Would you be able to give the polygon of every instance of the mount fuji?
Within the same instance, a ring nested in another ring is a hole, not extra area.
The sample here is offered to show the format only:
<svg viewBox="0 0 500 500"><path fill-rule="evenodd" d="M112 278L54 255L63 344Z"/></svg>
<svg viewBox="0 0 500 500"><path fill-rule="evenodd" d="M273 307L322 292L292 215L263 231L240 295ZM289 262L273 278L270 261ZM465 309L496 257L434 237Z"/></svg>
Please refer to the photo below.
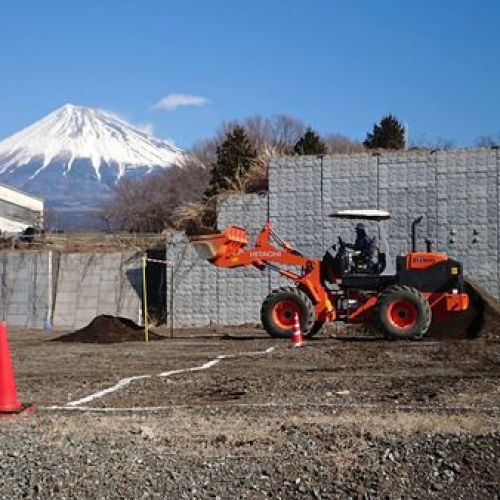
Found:
<svg viewBox="0 0 500 500"><path fill-rule="evenodd" d="M158 139L110 113L92 108L66 104L33 124L0 142L0 181L44 198L48 207L54 208L69 220L79 219L110 199L113 187L121 178L140 177L179 164L183 156L182 151L166 140Z"/></svg>

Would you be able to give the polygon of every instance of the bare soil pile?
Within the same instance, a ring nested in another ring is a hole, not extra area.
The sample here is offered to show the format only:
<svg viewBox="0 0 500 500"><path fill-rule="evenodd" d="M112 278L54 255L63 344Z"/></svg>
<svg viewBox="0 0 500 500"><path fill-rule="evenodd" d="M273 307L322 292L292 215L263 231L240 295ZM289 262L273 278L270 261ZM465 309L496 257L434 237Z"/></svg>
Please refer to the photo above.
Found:
<svg viewBox="0 0 500 500"><path fill-rule="evenodd" d="M101 344L105 344L140 341L144 340L144 329L128 318L111 316L112 315L100 315L93 319L86 327L54 339L55 341L64 342L92 343ZM149 332L149 340L160 340L164 338L152 332Z"/></svg>
<svg viewBox="0 0 500 500"><path fill-rule="evenodd" d="M480 284L468 277L464 280L472 290L471 305L473 307L478 311L478 320L477 324L478 332L477 336L489 338L500 338L500 301L492 295L483 287Z"/></svg>
<svg viewBox="0 0 500 500"><path fill-rule="evenodd" d="M429 332L429 337L440 339L485 338L497 339L500 338L500 301L496 298L477 282L469 277L464 278L464 292L469 295L469 309L463 312L451 314L445 321L437 322L432 326Z"/></svg>

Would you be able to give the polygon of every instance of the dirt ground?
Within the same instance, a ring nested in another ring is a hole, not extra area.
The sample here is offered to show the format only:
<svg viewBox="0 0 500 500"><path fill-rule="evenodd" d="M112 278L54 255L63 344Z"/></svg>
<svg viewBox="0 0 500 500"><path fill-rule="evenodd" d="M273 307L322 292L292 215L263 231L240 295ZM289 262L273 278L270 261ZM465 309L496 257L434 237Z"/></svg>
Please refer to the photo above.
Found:
<svg viewBox="0 0 500 500"><path fill-rule="evenodd" d="M371 338L319 336L298 349L283 340L272 340L257 328L230 328L220 331L176 332L176 339L101 345L52 342L61 332L11 330L10 342L21 400L35 402L40 410L28 417L0 421L5 447L0 449L0 469L16 471L29 453L40 464L28 472L29 480L21 480L14 471L0 480L0 495L48 496L135 496L183 498L428 498L498 498L500 487L500 342L495 339L429 340L417 342L393 342ZM144 375L92 400L82 399L116 385L122 378Z"/></svg>

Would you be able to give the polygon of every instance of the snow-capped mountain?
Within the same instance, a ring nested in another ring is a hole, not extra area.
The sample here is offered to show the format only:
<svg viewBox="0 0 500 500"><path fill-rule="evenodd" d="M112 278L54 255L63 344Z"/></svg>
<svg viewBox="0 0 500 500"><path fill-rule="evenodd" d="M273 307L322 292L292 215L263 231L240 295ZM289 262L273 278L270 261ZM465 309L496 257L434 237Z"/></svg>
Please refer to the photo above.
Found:
<svg viewBox="0 0 500 500"><path fill-rule="evenodd" d="M84 212L97 207L110 198L112 186L121 178L142 176L161 168L167 168L178 163L182 157L182 152L167 141L156 138L110 113L96 109L68 104L0 142L0 181L17 187L31 193L44 197L48 205L70 212Z"/></svg>

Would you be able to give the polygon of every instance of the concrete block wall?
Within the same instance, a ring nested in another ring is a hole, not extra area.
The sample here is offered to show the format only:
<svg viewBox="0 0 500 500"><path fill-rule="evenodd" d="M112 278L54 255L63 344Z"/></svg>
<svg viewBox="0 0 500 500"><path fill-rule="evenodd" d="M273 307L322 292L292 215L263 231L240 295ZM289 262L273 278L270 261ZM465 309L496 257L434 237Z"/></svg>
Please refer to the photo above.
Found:
<svg viewBox="0 0 500 500"><path fill-rule="evenodd" d="M131 252L116 252L114 253L86 253L62 254L59 261L53 324L55 328L72 329L87 325L96 315L107 314L126 317L140 323L142 316L142 272L141 255Z"/></svg>
<svg viewBox="0 0 500 500"><path fill-rule="evenodd" d="M0 256L0 273L1 277L0 298L0 311L1 319L9 325L14 325L29 328L42 328L48 313L50 301L49 297L51 292L49 281L49 264L50 252L29 252L1 251Z"/></svg>
<svg viewBox="0 0 500 500"><path fill-rule="evenodd" d="M224 202L219 213L218 224L220 229L231 223L242 225L254 236L265 220L269 219L279 234L306 254L321 257L338 235L350 241L354 238L353 222L328 218L328 213L349 208L377 208L391 211L393 218L385 223L389 237L390 255L389 270L393 270L395 255L407 253L411 247L410 227L413 219L419 215L425 215L419 230L419 245L423 250L426 236L433 240L435 250L445 251L463 262L466 274L473 275L495 295L500 298L500 231L500 152L486 148L453 151L411 151L377 154L366 153L317 157L292 157L279 159L269 166L269 197L253 195L231 197ZM216 279L215 289L204 312L198 311L198 316L207 316L221 324L234 324L259 321L260 303L270 290L285 282L275 274L252 274L254 270L216 270L214 275L204 275L201 280ZM178 325L190 325L192 320L186 311L177 315ZM185 290L186 298L200 280L194 278ZM369 225L369 232L378 236L376 224Z"/></svg>
<svg viewBox="0 0 500 500"><path fill-rule="evenodd" d="M166 260L172 263L174 267L168 267L166 279L167 286L166 301L167 320L170 324L172 313L174 326L182 326L186 324L193 326L205 326L217 322L217 310L218 306L217 295L217 269L206 261L199 258L195 249L189 242L188 238L183 233L178 233L167 243L166 254Z"/></svg>
<svg viewBox="0 0 500 500"><path fill-rule="evenodd" d="M141 256L134 253L120 253L98 254L87 253L73 254L61 254L50 251L1 251L0 256L0 318L10 326L16 326L28 328L43 328L48 319L56 329L74 329L87 325L96 315L107 314L123 316L141 322L142 308L142 285Z"/></svg>
<svg viewBox="0 0 500 500"><path fill-rule="evenodd" d="M500 266L499 257L499 201L500 194L499 183L500 157L497 150L479 149L478 150L460 151L448 155L440 153L436 155L437 166L438 216L438 238L439 246L456 255L464 262L465 269L487 287L495 296L500 296L499 277Z"/></svg>
<svg viewBox="0 0 500 500"><path fill-rule="evenodd" d="M276 231L285 239L295 243L300 243L300 248L307 254L313 254L318 245L318 236L321 240L323 229L322 219L316 216L322 212L322 203L321 190L322 182L321 175L317 175L321 170L321 159L314 157L290 157L278 161L272 164L269 171L269 217Z"/></svg>

